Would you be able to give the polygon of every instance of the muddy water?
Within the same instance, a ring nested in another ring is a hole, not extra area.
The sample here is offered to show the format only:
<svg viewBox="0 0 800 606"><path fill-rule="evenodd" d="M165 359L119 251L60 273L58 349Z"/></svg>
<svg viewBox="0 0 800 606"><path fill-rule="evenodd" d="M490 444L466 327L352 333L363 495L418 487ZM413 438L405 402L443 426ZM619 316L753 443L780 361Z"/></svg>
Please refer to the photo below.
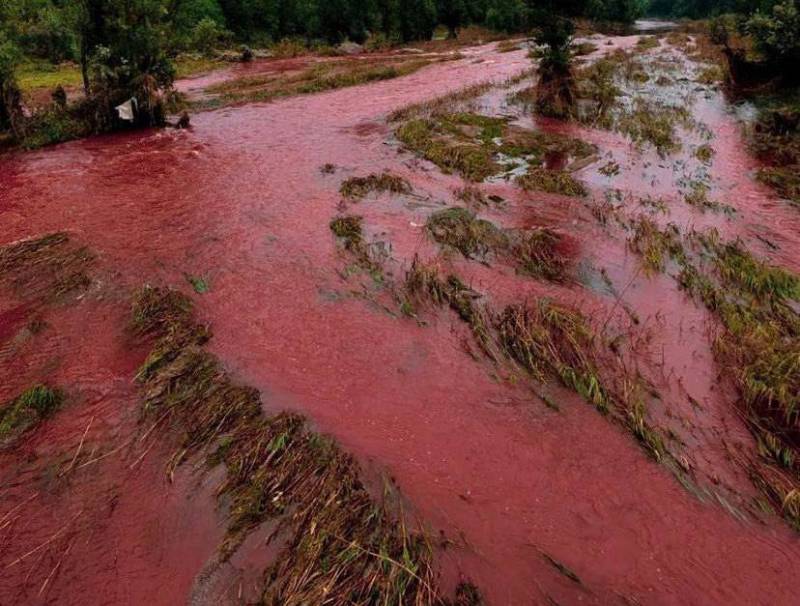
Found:
<svg viewBox="0 0 800 606"><path fill-rule="evenodd" d="M366 464L394 476L416 515L454 542L440 557L447 580L462 573L473 578L493 604L563 603L793 604L800 559L798 540L778 519L737 518L711 497L697 498L645 455L632 438L570 393L553 390L562 412L550 411L524 385L493 377L492 368L468 355L464 329L448 314L431 315L425 327L386 312L375 292L339 275L349 261L336 249L327 224L340 211L339 183L344 177L389 169L409 179L423 199L411 205L380 197L349 210L364 214L369 236L392 243L389 272L398 278L415 252L433 253L421 229L431 209L452 201L451 189L461 184L391 145L387 112L474 83L513 76L530 66L523 52L500 54L486 47L467 51L465 60L430 66L408 77L369 86L195 115L191 131L141 133L97 138L3 159L0 168L0 243L57 230L69 230L98 253L103 295L55 312L44 341L5 350L0 397L3 401L44 374L74 391L70 407L39 432L21 456L0 458L0 519L19 504L27 513L0 530L0 603L119 603L214 603L201 589L221 531L212 496L213 482L184 468L171 485L160 474L166 452L158 443L139 442L79 471L63 494L50 495L46 475L33 463L50 457L69 462L92 418L88 436L125 445L136 424L136 397L129 380L143 352L130 353L124 332L125 293L145 282L186 285L185 274L205 276L212 288L197 299L201 316L215 327L212 347L237 378L262 390L266 408L301 410ZM701 477L718 468L723 486L746 502L752 489L731 462L727 443L747 445L749 438L718 382L705 334L707 318L664 281L643 279L623 243L597 226L581 203L495 184L490 188L508 201L489 214L500 223L519 226L552 225L570 235L577 255L608 271L616 288L643 319L643 365L653 373L648 357L662 358L664 400L682 412L689 394L704 405L693 411L697 449L687 449ZM695 108L715 135L714 190L740 212L734 221L686 214L684 221L720 223L733 235L762 235L780 246L773 258L797 270L797 215L752 181L739 127L720 96L710 91ZM554 286L517 279L512 270L463 266L474 287L501 302L549 295L623 322L615 297L582 285ZM635 150L619 135L580 131L624 166L615 187L677 198L669 166L652 178L660 159ZM18 334L30 314L22 310L2 315L0 334ZM542 557L543 551L577 573L584 585L568 580ZM589 168L581 174L598 196L606 186ZM614 39L605 50L635 44L635 38ZM338 166L334 176L319 171L328 162ZM232 570L228 589L242 582ZM35 482L25 474L36 466Z"/></svg>

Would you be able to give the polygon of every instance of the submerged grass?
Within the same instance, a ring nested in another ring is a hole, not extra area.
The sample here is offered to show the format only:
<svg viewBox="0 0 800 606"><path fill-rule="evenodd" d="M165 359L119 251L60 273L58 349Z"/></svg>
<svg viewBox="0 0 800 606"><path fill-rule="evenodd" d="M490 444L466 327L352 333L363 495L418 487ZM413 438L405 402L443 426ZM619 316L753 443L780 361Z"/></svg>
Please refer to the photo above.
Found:
<svg viewBox="0 0 800 606"><path fill-rule="evenodd" d="M375 251L374 246L365 241L363 234L363 217L354 215L343 215L334 218L330 224L330 228L333 233L343 244L345 250L349 252L355 257L356 263L361 269L369 273L376 282L380 283L382 279L382 258Z"/></svg>
<svg viewBox="0 0 800 606"><path fill-rule="evenodd" d="M485 257L488 253L506 248L508 244L508 238L506 234L490 222L479 218L470 210L458 207L452 207L435 213L429 218L426 227L431 237L439 243L449 246L457 250L467 258Z"/></svg>
<svg viewBox="0 0 800 606"><path fill-rule="evenodd" d="M576 312L543 299L533 306L513 305L506 308L495 321L502 350L540 381L545 381L549 375L556 375L565 386L573 389L605 413L608 409L609 397L601 383L595 359L594 334L582 316Z"/></svg>
<svg viewBox="0 0 800 606"><path fill-rule="evenodd" d="M88 272L94 260L94 255L86 248L74 243L67 233L56 233L45 236L14 243L0 248L0 283L8 285L23 299L48 303L57 301L68 295L85 290L92 283Z"/></svg>
<svg viewBox="0 0 800 606"><path fill-rule="evenodd" d="M498 128L497 123L485 124L478 135L478 140L463 130L458 126L476 126L462 121L465 115L460 117L456 116L440 120L430 119L413 119L402 125L396 132L398 139L410 149L437 165L445 172L456 172L471 181L479 182L500 171L500 167L494 159L494 151L486 137Z"/></svg>
<svg viewBox="0 0 800 606"><path fill-rule="evenodd" d="M443 279L437 265L424 264L416 257L406 276L404 304L414 317L426 300L440 307L449 306L469 326L480 349L491 360L498 363L504 359L523 369L537 382L546 382L554 378L627 428L655 460L672 459L660 432L648 422L645 395L653 390L644 388L644 381L638 374L632 377L614 372L599 338L588 321L580 312L544 299L531 304L516 304L507 306L499 314L476 302L481 297L453 273Z"/></svg>
<svg viewBox="0 0 800 606"><path fill-rule="evenodd" d="M405 179L387 172L379 174L371 174L365 177L355 177L345 180L340 187L340 192L343 197L357 200L365 197L372 192L379 193L389 192L397 194L408 194L412 192L412 188L409 182Z"/></svg>
<svg viewBox="0 0 800 606"><path fill-rule="evenodd" d="M651 236L658 242L664 242L661 254L670 256L679 270L675 278L683 289L712 312L720 324L713 342L713 351L718 362L733 379L740 393L739 407L758 444L764 462L773 465L754 464L751 472L757 485L770 499L778 511L800 530L800 503L793 499L800 489L800 364L800 317L797 311L800 298L800 277L781 268L773 266L755 257L739 241L723 242L715 230L704 233L693 233L681 239L673 230Z"/></svg>
<svg viewBox="0 0 800 606"><path fill-rule="evenodd" d="M548 228L520 232L512 245L511 254L518 261L523 271L533 276L556 282L561 282L565 281L570 260L558 250L562 240L561 236Z"/></svg>
<svg viewBox="0 0 800 606"><path fill-rule="evenodd" d="M234 383L216 358L203 348L209 337L208 330L194 321L191 301L179 292L146 286L133 301L132 331L140 337L154 340L153 350L137 376L142 390L145 416L168 416L179 433L178 447L170 465L170 472L188 458L204 457L210 466L225 465L226 475L217 496L230 503L226 536L220 547L221 558L228 559L249 533L269 520L277 525L271 537L286 536L286 540L266 574L260 603L294 605L318 603L345 604L445 604L435 584L431 547L421 534L409 530L386 506L376 503L362 482L358 464L329 438L312 431L300 415L286 413L265 417L257 390Z"/></svg>
<svg viewBox="0 0 800 606"><path fill-rule="evenodd" d="M405 112L406 120L396 129L396 136L407 148L435 164L446 173L456 172L469 181L480 182L491 176L507 172L508 161L523 160L531 166L543 167L547 160L555 156L585 160L597 152L596 147L582 141L564 135L530 130L511 125L507 119L462 111L455 111L459 104L457 99L452 101L452 105L435 104L433 109L420 108L417 112Z"/></svg>
<svg viewBox="0 0 800 606"><path fill-rule="evenodd" d="M579 181L574 178L568 171L562 170L554 170L533 166L528 169L525 175L518 177L516 181L522 188L528 191L533 190L540 191L574 197L582 197L588 194L586 187Z"/></svg>
<svg viewBox="0 0 800 606"><path fill-rule="evenodd" d="M313 65L299 71L247 77L225 82L208 88L206 92L212 97L195 103L195 107L201 109L255 102L263 102L282 97L316 93L396 78L411 74L434 62L458 58L454 56L437 60L400 58L375 61L336 60Z"/></svg>
<svg viewBox="0 0 800 606"><path fill-rule="evenodd" d="M521 272L531 276L557 282L566 281L571 260L560 252L562 237L549 228L523 230L519 229L502 229L487 220L478 218L473 211L458 207L452 207L438 212L430 216L426 225L427 231L436 242L459 251L465 258L484 260L490 253L506 258L519 268Z"/></svg>
<svg viewBox="0 0 800 606"><path fill-rule="evenodd" d="M6 447L14 444L20 436L53 414L63 403L64 397L62 391L43 385L36 385L28 389L13 400L0 407L0 447Z"/></svg>

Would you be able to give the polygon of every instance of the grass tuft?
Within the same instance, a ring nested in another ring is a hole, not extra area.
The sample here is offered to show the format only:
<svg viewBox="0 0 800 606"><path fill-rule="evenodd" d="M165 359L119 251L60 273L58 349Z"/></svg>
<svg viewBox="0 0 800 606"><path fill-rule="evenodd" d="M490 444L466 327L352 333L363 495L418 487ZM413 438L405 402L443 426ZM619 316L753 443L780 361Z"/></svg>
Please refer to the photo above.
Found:
<svg viewBox="0 0 800 606"><path fill-rule="evenodd" d="M371 174L365 177L355 177L345 180L340 187L340 192L343 197L353 199L361 199L374 192L379 193L389 192L397 194L411 194L412 188L408 181L400 177L387 172L379 174Z"/></svg>
<svg viewBox="0 0 800 606"><path fill-rule="evenodd" d="M534 190L574 197L581 197L586 196L588 192L584 185L573 177L568 171L560 170L555 170L534 166L529 168L526 174L517 178L517 183L524 189L528 191Z"/></svg>
<svg viewBox="0 0 800 606"><path fill-rule="evenodd" d="M0 408L0 446L10 446L23 434L28 431L53 414L63 403L64 395L60 390L53 389L44 385L35 385L24 392L10 402Z"/></svg>
<svg viewBox="0 0 800 606"><path fill-rule="evenodd" d="M458 207L452 207L435 213L428 219L426 227L433 239L439 243L449 246L457 250L467 258L484 257L493 251L507 247L508 243L508 238L506 234L489 221L478 219L472 211Z"/></svg>

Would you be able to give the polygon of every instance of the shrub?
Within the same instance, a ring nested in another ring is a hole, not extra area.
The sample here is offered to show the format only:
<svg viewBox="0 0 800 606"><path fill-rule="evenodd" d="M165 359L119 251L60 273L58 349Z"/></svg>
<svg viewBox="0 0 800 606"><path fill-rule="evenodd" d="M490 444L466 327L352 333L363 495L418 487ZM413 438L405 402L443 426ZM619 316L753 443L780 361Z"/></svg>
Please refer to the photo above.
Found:
<svg viewBox="0 0 800 606"><path fill-rule="evenodd" d="M215 49L230 43L232 39L232 33L228 31L211 18L204 18L198 22L192 30L190 37L190 44L192 49L209 56Z"/></svg>

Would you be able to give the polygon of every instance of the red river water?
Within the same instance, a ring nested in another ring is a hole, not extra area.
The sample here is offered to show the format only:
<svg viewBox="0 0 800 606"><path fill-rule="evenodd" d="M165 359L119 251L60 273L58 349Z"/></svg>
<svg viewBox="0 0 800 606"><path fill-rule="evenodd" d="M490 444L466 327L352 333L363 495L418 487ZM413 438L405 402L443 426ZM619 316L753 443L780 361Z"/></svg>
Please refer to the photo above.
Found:
<svg viewBox="0 0 800 606"><path fill-rule="evenodd" d="M261 389L267 410L297 409L370 468L393 476L414 515L455 544L438 555L446 582L461 573L473 579L491 604L737 604L796 605L800 541L775 515L761 520L737 512L756 493L729 454L751 440L718 378L706 336L707 317L665 278L643 278L622 240L608 237L579 201L519 191L505 183L486 186L508 202L492 219L511 226L550 225L570 235L577 257L606 270L627 305L641 317L642 358L663 391L666 424L673 409L689 420L687 455L698 476L721 488L700 499L644 453L630 436L569 392L554 390L561 412L548 409L524 386L497 379L464 350L465 331L448 312L430 313L425 326L388 313L339 274L347 262L331 236L328 223L339 211L341 178L389 169L409 179L428 201L412 208L384 198L359 203L370 236L391 242L397 277L414 254L432 250L421 228L432 207L451 198L459 178L446 176L390 143L389 111L487 80L501 81L531 67L524 52L498 53L492 45L466 50L464 59L429 66L404 78L316 95L200 113L187 131L138 132L94 138L0 158L0 245L54 231L68 231L98 254L98 285L80 303L47 311L48 326L33 347L22 331L31 313L0 296L0 402L41 380L68 388L68 405L13 452L0 452L0 604L235 604L254 579L236 560L220 573L211 563L224 528L213 494L216 479L182 467L171 484L164 476L166 448L151 436L131 440L140 408L132 378L145 353L131 346L125 332L129 293L144 283L172 284L190 291L185 275L205 276L210 292L196 296L199 316L214 327L213 350L237 380ZM753 181L740 127L719 92L699 97L693 111L714 133L713 195L739 210L733 219L695 215L677 207L672 219L685 224L716 224L729 236L741 236L775 262L800 271L800 215ZM548 294L604 316L622 317L616 298L579 284L556 286L517 280L512 269L466 268L475 287L503 302ZM632 194L676 196L671 166L611 133L568 127L569 132L590 140L624 167L612 185ZM77 449L94 449L96 462L64 472ZM543 552L574 570L584 584L572 583L541 556ZM582 176L595 193L610 184L588 168ZM635 38L616 38L610 47L633 45ZM338 167L334 176L319 171L328 162Z"/></svg>

